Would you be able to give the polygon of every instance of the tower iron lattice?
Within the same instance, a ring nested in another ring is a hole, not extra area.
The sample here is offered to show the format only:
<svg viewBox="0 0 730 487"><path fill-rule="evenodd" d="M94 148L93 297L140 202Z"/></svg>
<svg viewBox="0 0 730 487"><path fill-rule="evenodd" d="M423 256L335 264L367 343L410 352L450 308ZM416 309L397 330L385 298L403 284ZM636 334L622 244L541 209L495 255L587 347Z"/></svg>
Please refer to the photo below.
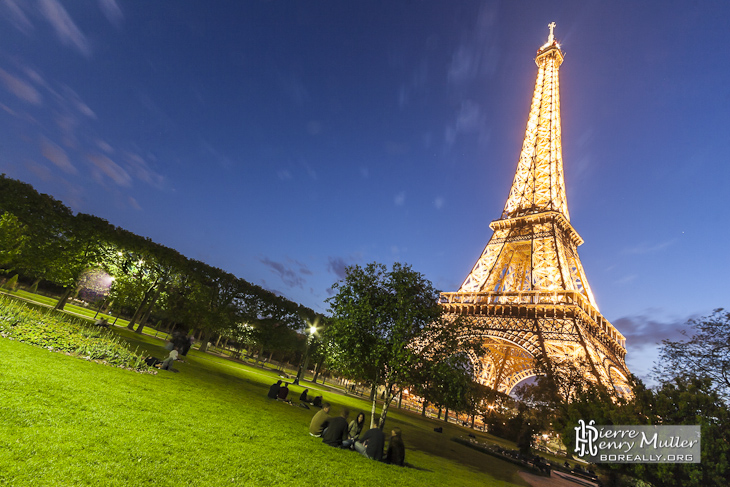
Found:
<svg viewBox="0 0 730 487"><path fill-rule="evenodd" d="M542 356L554 364L585 363L586 378L628 394L625 338L599 311L577 251L583 240L570 223L563 172L559 88L559 68L565 56L552 34L556 23L551 23L548 41L538 49L535 60L538 71L523 143L516 172L501 218L490 223L493 233L483 252L457 292L441 293L441 302L449 320L460 316L464 324L464 339L479 339L487 353L481 357L473 357L480 383L508 394L521 380L535 375L535 357Z"/></svg>

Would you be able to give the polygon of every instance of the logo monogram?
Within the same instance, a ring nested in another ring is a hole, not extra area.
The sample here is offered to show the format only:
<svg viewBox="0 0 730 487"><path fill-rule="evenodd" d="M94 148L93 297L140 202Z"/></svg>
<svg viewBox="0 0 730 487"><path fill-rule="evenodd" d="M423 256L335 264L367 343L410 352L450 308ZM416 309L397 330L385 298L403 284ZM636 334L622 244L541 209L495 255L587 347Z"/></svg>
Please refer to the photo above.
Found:
<svg viewBox="0 0 730 487"><path fill-rule="evenodd" d="M576 432L576 443L575 452L582 457L587 453L591 456L595 456L599 453L597 447L595 444L599 436L598 430L594 427L595 421L591 420L588 425L581 419L578 426L574 428Z"/></svg>

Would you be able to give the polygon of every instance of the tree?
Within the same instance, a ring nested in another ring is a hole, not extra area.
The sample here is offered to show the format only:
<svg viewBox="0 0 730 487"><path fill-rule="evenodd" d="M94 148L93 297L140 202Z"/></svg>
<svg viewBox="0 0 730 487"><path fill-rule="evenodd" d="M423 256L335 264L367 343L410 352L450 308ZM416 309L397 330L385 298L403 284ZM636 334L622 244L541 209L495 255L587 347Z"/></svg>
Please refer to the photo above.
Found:
<svg viewBox="0 0 730 487"><path fill-rule="evenodd" d="M25 226L20 222L16 216L10 213L5 213L0 215L0 268L16 262L26 244L29 239Z"/></svg>
<svg viewBox="0 0 730 487"><path fill-rule="evenodd" d="M414 382L414 374L434 349L429 345L452 342L445 337L447 331L454 329L442 321L442 309L438 303L439 295L430 282L408 266L396 263L389 272L384 264L372 263L365 267L355 266L348 267L345 279L333 285L336 294L327 300L333 317L323 337L327 343L327 360L331 367L338 370L347 378L385 387L385 400L380 419L379 428L384 426L389 406L396 393ZM373 421L377 403L373 399Z"/></svg>
<svg viewBox="0 0 730 487"><path fill-rule="evenodd" d="M447 357L440 357L436 360L424 358L421 366L412 378L412 387L417 394L427 401L438 407L457 412L472 412L471 408L473 404L471 394L477 390L474 384L474 375L473 364L466 353L460 352ZM446 414L443 419L447 420Z"/></svg>
<svg viewBox="0 0 730 487"><path fill-rule="evenodd" d="M722 309L716 309L711 315L698 319L689 320L687 324L694 330L694 334L688 340L682 341L663 340L658 362L653 369L653 377L661 383L672 382L676 377L697 378L706 378L710 380L713 388L726 402L730 400L730 312L726 312ZM683 329L682 334L687 337L687 332Z"/></svg>

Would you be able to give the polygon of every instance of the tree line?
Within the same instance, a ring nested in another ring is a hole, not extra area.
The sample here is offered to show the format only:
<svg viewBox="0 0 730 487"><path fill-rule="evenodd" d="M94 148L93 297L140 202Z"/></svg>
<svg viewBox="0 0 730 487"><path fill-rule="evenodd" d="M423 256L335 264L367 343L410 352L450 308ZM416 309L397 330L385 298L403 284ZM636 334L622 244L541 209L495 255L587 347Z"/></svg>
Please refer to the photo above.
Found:
<svg viewBox="0 0 730 487"><path fill-rule="evenodd" d="M101 218L89 214L77 213L49 195L39 193L29 184L9 178L2 174L0 178L0 272L17 275L33 281L34 290L41 283L62 290L55 309L63 310L70 297L83 288L91 291L98 290L99 300L111 305L112 311L130 316L128 327L140 334L150 321L159 322L168 329L195 330L201 335L203 352L211 338L217 335L258 349L260 355L265 351L290 351L301 347L301 338L296 332L318 317L314 311L225 271L181 254L175 250L116 226Z"/></svg>

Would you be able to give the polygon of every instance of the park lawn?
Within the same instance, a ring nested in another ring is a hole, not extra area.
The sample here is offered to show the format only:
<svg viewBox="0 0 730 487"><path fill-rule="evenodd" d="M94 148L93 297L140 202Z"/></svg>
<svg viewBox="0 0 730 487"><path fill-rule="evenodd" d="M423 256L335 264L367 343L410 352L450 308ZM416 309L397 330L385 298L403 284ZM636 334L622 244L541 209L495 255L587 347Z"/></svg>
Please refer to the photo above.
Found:
<svg viewBox="0 0 730 487"><path fill-rule="evenodd" d="M265 394L276 373L242 365L220 357L191 350L185 363L175 363L181 373L161 372L157 375L141 374L92 362L5 339L0 339L0 485L111 485L298 485L377 485L383 483L408 486L447 485L527 485L516 475L519 468L449 441L463 429L405 412L390 413L387 427L400 426L407 445L407 462L415 468L401 468L372 462L352 452L329 448L306 433L313 411L266 399ZM358 397L333 395L330 390L319 385L310 387L310 394L320 389L337 414L343 404L354 410L369 410L369 404ZM116 329L133 344L161 358L165 355L161 340ZM437 424L445 428L442 435L432 432ZM302 388L293 386L291 394L299 394Z"/></svg>

